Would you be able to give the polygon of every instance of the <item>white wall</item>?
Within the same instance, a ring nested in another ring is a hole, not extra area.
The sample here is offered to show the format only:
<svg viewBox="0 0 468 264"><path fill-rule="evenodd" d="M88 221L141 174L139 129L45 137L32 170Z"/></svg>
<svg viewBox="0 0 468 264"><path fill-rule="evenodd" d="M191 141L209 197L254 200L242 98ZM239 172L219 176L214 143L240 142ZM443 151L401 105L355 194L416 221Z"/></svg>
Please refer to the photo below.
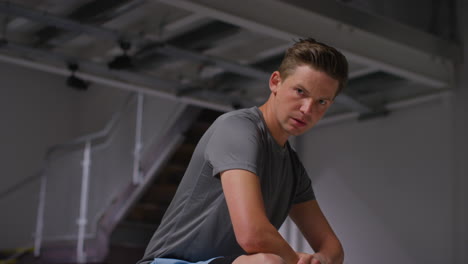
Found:
<svg viewBox="0 0 468 264"><path fill-rule="evenodd" d="M306 158L305 165L312 178L318 199L326 215L341 239L346 251L346 263L452 263L453 233L452 225L454 220L453 195L454 184L450 117L451 107L443 100L438 100L409 109L394 112L389 117L362 122L352 121L324 127L318 127L303 139L302 152Z"/></svg>
<svg viewBox="0 0 468 264"><path fill-rule="evenodd" d="M0 152L1 162L0 193L17 183L37 172L41 167L45 152L51 145L65 142L82 135L102 129L115 111L120 107L129 92L108 87L92 84L86 92L74 90L65 85L65 77L46 73L0 62L0 75L2 87L0 91L0 118L2 125L0 132ZM27 185L22 189L9 195L0 201L0 209L2 213L0 220L0 249L28 246L32 243L32 234L35 226L39 184L37 180ZM179 106L173 102L155 98L147 99L147 103L152 102L152 109L155 113L146 113L153 129L164 128L161 122L167 122L167 113L174 113ZM150 135L146 135L144 139L148 140L159 133L153 131ZM122 154L132 158L132 148ZM129 140L134 140L134 132L131 130ZM128 126L132 129L135 125L133 119ZM99 169L99 164L94 163L92 167ZM120 164L115 158L112 162ZM62 219L57 219L57 225ZM111 159L111 156L102 158Z"/></svg>
<svg viewBox="0 0 468 264"><path fill-rule="evenodd" d="M468 161L468 98L468 33L468 18L466 15L468 8L468 0L458 0L459 35L464 51L462 59L463 61L459 68L457 75L459 85L455 88L454 123L455 132L454 135L455 148L454 150L456 186L454 196L456 200L455 206L456 210L456 218L454 223L454 227L456 235L455 240L455 248L456 252L455 257L456 263L468 263Z"/></svg>
<svg viewBox="0 0 468 264"><path fill-rule="evenodd" d="M0 192L36 172L40 167L45 150L49 145L62 142L74 136L72 123L76 116L75 92L64 85L64 78L29 70L1 62L0 69L1 88L0 93L0 119L2 127L0 131L0 147L1 165ZM20 193L15 193L4 200L0 200L0 206L2 213L0 220L0 248L10 245L24 246L30 240L35 214L37 180Z"/></svg>
<svg viewBox="0 0 468 264"><path fill-rule="evenodd" d="M75 97L76 103L77 118L73 121L74 130L77 135L81 135L94 132L102 129L109 120L114 112L122 105L129 93L128 91L113 88L95 84L92 84L86 92L78 92Z"/></svg>

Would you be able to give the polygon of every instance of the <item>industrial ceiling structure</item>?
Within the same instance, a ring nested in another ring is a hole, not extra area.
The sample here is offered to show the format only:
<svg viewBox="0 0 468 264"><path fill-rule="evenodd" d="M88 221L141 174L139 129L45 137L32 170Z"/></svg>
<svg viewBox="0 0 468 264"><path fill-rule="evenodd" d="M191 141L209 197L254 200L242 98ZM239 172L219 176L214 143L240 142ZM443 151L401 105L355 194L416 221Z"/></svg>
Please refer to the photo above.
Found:
<svg viewBox="0 0 468 264"><path fill-rule="evenodd" d="M350 79L348 87L328 112L325 120L347 116L362 118L386 115L393 107L425 100L448 92L453 82L454 66L460 56L460 50L455 42L363 9L363 1L295 0L117 0L110 1L95 0L14 0L0 2L1 33L0 60L64 76L64 83L83 90L94 83L130 90L223 111L262 104L269 95L268 82L269 74L277 68L287 47L299 38L311 37L336 47L346 55L350 63Z"/></svg>

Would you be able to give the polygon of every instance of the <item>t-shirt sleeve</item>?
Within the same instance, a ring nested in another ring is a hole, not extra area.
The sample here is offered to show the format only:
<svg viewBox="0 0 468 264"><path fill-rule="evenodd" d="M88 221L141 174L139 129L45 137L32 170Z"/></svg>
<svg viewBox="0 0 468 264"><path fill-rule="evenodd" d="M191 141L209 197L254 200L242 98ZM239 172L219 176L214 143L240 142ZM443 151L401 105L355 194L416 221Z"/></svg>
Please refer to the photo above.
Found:
<svg viewBox="0 0 468 264"><path fill-rule="evenodd" d="M315 195L313 190L311 181L304 167L300 166L300 171L298 179L296 189L296 193L293 202L295 204L305 202L311 200L316 200Z"/></svg>
<svg viewBox="0 0 468 264"><path fill-rule="evenodd" d="M213 167L213 176L219 177L219 174L224 171L234 169L242 169L250 171L257 175L257 167L259 139L259 133L255 123L247 118L240 116L230 116L218 121L207 144L205 154L207 159Z"/></svg>

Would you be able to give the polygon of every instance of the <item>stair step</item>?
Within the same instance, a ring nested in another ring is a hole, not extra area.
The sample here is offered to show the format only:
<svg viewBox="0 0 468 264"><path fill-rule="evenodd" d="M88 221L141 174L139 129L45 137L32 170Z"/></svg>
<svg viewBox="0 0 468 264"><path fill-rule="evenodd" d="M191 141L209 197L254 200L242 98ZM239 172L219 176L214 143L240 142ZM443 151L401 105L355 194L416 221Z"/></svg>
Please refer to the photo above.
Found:
<svg viewBox="0 0 468 264"><path fill-rule="evenodd" d="M124 264L135 263L143 257L146 245L142 246L132 245L111 244L108 257L106 258L105 262L111 264Z"/></svg>
<svg viewBox="0 0 468 264"><path fill-rule="evenodd" d="M162 176L164 174L169 176L172 175L176 175L176 176L184 174L187 166L181 166L177 164L173 163L169 164L167 164L160 173L161 173Z"/></svg>
<svg viewBox="0 0 468 264"><path fill-rule="evenodd" d="M68 240L61 241L55 241L43 243L41 248L40 257L35 257L32 252L24 255L23 257L19 258L17 264L77 264L76 260L77 254L77 248L76 241ZM104 259L103 252L97 244L93 241L88 241L84 242L86 246L87 264L101 264L100 260Z"/></svg>
<svg viewBox="0 0 468 264"><path fill-rule="evenodd" d="M159 203L168 205L171 201L177 189L178 185L176 184L155 184L151 186L150 186L146 192L141 199L139 202L152 204Z"/></svg>
<svg viewBox="0 0 468 264"><path fill-rule="evenodd" d="M212 122L202 121L198 121L193 124L189 130L185 133L186 141L188 143L193 144L197 144L199 140L210 126L211 126Z"/></svg>
<svg viewBox="0 0 468 264"><path fill-rule="evenodd" d="M129 221L144 223L159 223L161 220L168 206L169 205L150 203L138 203L131 209L126 219Z"/></svg>
<svg viewBox="0 0 468 264"><path fill-rule="evenodd" d="M169 184L178 185L184 174L186 170L187 166L186 164L181 164L169 163L160 171L155 184Z"/></svg>
<svg viewBox="0 0 468 264"><path fill-rule="evenodd" d="M186 167L190 161L191 158L196 146L195 144L190 144L184 143L177 149L171 159L169 160L169 164L176 164L179 166L184 166Z"/></svg>
<svg viewBox="0 0 468 264"><path fill-rule="evenodd" d="M111 240L113 244L137 247L145 247L159 225L162 218L173 197L191 159L197 143L212 123L221 113L209 110L203 110L197 119L185 133L185 140L178 148L164 166L158 171L153 184L146 189L145 193L138 202L130 211L124 221L120 222L112 234ZM112 257L111 263L117 263L122 258L116 255L120 253L116 252ZM115 248L110 251L119 251L119 248ZM128 263L134 263L137 261L125 261Z"/></svg>
<svg viewBox="0 0 468 264"><path fill-rule="evenodd" d="M221 112L208 109L204 109L200 114L198 119L197 122L207 122L212 123L223 113Z"/></svg>
<svg viewBox="0 0 468 264"><path fill-rule="evenodd" d="M112 234L111 239L111 245L119 247L121 246L128 247L145 248L160 223L150 224L140 223L136 222L132 222L127 220L120 223L115 229ZM140 258L143 256L141 254Z"/></svg>

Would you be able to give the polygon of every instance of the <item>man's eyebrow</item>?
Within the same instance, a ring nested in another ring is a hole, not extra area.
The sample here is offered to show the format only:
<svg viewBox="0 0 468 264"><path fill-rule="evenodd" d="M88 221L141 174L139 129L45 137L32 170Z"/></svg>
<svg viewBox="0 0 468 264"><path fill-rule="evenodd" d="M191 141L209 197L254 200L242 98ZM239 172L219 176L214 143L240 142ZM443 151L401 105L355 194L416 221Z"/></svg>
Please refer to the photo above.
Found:
<svg viewBox="0 0 468 264"><path fill-rule="evenodd" d="M333 97L325 97L327 96L319 98L321 100L326 100L333 101Z"/></svg>
<svg viewBox="0 0 468 264"><path fill-rule="evenodd" d="M309 94L309 92L303 85L299 84L298 85L297 83L296 88L302 89L304 93Z"/></svg>
<svg viewBox="0 0 468 264"><path fill-rule="evenodd" d="M295 87L303 90L303 92L307 95L309 95L310 94L308 90L302 85L301 84L297 84ZM326 97L321 97L317 99L324 100L334 101L333 100L334 97L333 96L329 97L325 96Z"/></svg>

